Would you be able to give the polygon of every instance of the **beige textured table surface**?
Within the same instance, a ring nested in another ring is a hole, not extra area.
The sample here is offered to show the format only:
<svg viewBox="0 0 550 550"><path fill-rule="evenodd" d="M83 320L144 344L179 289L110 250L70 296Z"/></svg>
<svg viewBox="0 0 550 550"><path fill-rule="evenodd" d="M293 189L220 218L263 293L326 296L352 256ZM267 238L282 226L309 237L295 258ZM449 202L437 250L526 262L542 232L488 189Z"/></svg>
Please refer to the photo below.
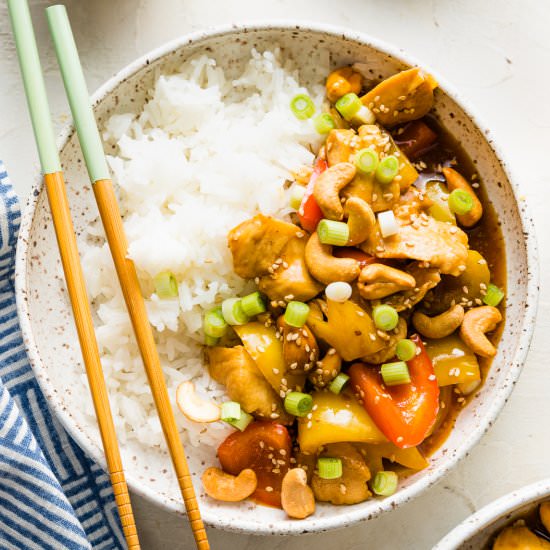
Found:
<svg viewBox="0 0 550 550"><path fill-rule="evenodd" d="M520 183L535 216L540 250L542 286L538 322L531 351L521 379L497 423L453 473L415 501L379 519L337 532L293 538L261 538L209 530L213 548L234 550L385 549L428 549L445 533L474 510L513 489L550 475L550 348L547 341L550 322L550 287L545 267L550 268L550 172L545 165L550 151L550 0L341 0L332 2L307 0L209 0L66 0L92 90L131 60L168 40L192 30L227 22L293 18L303 21L312 20L351 27L400 46L444 75L471 103L493 129L496 138L521 179ZM0 2L0 153L21 196L26 195L39 171L7 18L5 2ZM192 548L192 539L184 519L158 511L142 499L136 501L136 514L145 550ZM68 112L46 30L42 10L49 2L30 0L36 22L50 96L58 123L65 120Z"/></svg>

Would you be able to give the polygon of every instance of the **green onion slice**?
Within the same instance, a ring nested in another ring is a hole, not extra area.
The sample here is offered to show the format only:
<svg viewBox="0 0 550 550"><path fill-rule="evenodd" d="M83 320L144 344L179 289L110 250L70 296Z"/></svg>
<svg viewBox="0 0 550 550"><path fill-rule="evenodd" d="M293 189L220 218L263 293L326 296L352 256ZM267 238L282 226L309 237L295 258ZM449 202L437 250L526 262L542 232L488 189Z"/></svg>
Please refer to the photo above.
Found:
<svg viewBox="0 0 550 550"><path fill-rule="evenodd" d="M217 307L205 313L203 321L203 325L204 331L206 335L215 338L219 338L225 335L228 326L223 316L221 308Z"/></svg>
<svg viewBox="0 0 550 550"><path fill-rule="evenodd" d="M450 210L454 213L459 215L463 215L468 213L473 209L474 203L472 196L467 191L460 189L454 189L450 194L448 198L448 203Z"/></svg>
<svg viewBox="0 0 550 550"><path fill-rule="evenodd" d="M249 424L253 421L253 416L247 413L241 409L241 415L239 419L234 421L227 421L227 423L241 431L244 431Z"/></svg>
<svg viewBox="0 0 550 550"><path fill-rule="evenodd" d="M336 394L342 393L341 392L348 382L350 378L347 374L339 373L330 384L328 389L333 393Z"/></svg>
<svg viewBox="0 0 550 550"><path fill-rule="evenodd" d="M224 318L229 325L242 325L247 323L249 319L242 309L241 299L237 298L230 298L223 301L222 306L222 313Z"/></svg>
<svg viewBox="0 0 550 550"><path fill-rule="evenodd" d="M385 386L395 386L410 383L411 380L407 364L403 361L398 361L400 362L386 363L381 366L381 373Z"/></svg>
<svg viewBox="0 0 550 550"><path fill-rule="evenodd" d="M382 496L390 496L395 493L398 483L398 476L396 472L390 471L381 471L376 474L374 479L372 483L372 489L375 494Z"/></svg>
<svg viewBox="0 0 550 550"><path fill-rule="evenodd" d="M391 306L383 304L373 308L373 319L376 327L381 330L385 331L389 331L395 329L399 321L399 316L397 311Z"/></svg>
<svg viewBox="0 0 550 550"><path fill-rule="evenodd" d="M208 335L205 335L205 345L210 347L217 346L220 340L220 338L213 337Z"/></svg>
<svg viewBox="0 0 550 550"><path fill-rule="evenodd" d="M266 311L266 306L262 297L260 293L257 291L246 296L241 299L241 307L245 315L250 318L255 316Z"/></svg>
<svg viewBox="0 0 550 550"><path fill-rule="evenodd" d="M409 339L402 339L398 341L396 348L396 355L399 360L404 361L408 361L414 358L416 355L417 348L415 343Z"/></svg>
<svg viewBox="0 0 550 550"><path fill-rule="evenodd" d="M365 148L360 150L356 153L355 160L355 164L359 172L367 175L375 172L379 163L379 159L377 153L371 149Z"/></svg>
<svg viewBox="0 0 550 550"><path fill-rule="evenodd" d="M483 296L483 302L487 305L495 307L499 305L505 295L503 291L500 288L493 284L489 284L487 288L485 296Z"/></svg>
<svg viewBox="0 0 550 550"><path fill-rule="evenodd" d="M317 226L317 232L321 243L329 245L341 246L345 246L349 239L349 228L346 223L332 220L322 219Z"/></svg>
<svg viewBox="0 0 550 550"><path fill-rule="evenodd" d="M304 196L307 189L303 186L297 184L292 187L290 195L290 199L289 203L291 208L298 210L300 207Z"/></svg>
<svg viewBox="0 0 550 550"><path fill-rule="evenodd" d="M342 466L342 462L340 458L335 458L321 457L323 458L318 458L317 463L318 474L321 479L337 479L342 477L343 470Z"/></svg>
<svg viewBox="0 0 550 550"><path fill-rule="evenodd" d="M289 325L293 327L300 328L305 325L309 314L310 309L308 305L302 302L296 301L292 301L288 303L284 316L284 321Z"/></svg>
<svg viewBox="0 0 550 550"><path fill-rule="evenodd" d="M398 175L399 169L399 161L394 155L390 155L383 158L379 163L376 169L375 177L378 181L383 184L388 184L392 182L394 178Z"/></svg>
<svg viewBox="0 0 550 550"><path fill-rule="evenodd" d="M322 113L315 117L313 121L315 128L319 134L326 134L336 127L335 121L332 116L328 113Z"/></svg>
<svg viewBox="0 0 550 550"><path fill-rule="evenodd" d="M236 402L226 402L221 405L221 420L231 423L238 421L241 417L242 413L240 404Z"/></svg>
<svg viewBox="0 0 550 550"><path fill-rule="evenodd" d="M304 120L309 118L315 113L315 107L310 97L305 94L298 94L291 100L290 107L297 119Z"/></svg>
<svg viewBox="0 0 550 550"><path fill-rule="evenodd" d="M313 399L311 395L299 392L289 392L284 399L284 408L288 413L298 417L304 417L312 410L313 404Z"/></svg>
<svg viewBox="0 0 550 550"><path fill-rule="evenodd" d="M345 120L349 121L354 118L357 113L363 106L362 102L356 94L352 93L348 93L343 96L336 101L335 106L338 111L342 116Z"/></svg>
<svg viewBox="0 0 550 550"><path fill-rule="evenodd" d="M164 299L174 298L178 296L178 286L177 281L173 273L169 271L165 271L160 273L155 276L153 280L155 288L156 293L159 298Z"/></svg>

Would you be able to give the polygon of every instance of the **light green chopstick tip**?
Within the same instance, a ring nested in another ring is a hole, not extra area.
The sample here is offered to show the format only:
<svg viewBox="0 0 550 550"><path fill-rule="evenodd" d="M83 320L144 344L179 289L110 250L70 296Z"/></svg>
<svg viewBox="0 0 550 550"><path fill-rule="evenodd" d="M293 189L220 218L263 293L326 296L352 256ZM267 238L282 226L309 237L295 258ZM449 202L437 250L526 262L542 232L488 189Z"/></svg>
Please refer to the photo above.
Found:
<svg viewBox="0 0 550 550"><path fill-rule="evenodd" d="M110 179L110 175L105 156L101 139L95 119L85 79L65 6L55 5L46 9L47 18L57 57L80 143L90 178L93 183L99 180Z"/></svg>
<svg viewBox="0 0 550 550"><path fill-rule="evenodd" d="M43 173L48 174L61 171L61 167L50 112L40 61L27 0L8 0L8 7L18 55L26 95Z"/></svg>

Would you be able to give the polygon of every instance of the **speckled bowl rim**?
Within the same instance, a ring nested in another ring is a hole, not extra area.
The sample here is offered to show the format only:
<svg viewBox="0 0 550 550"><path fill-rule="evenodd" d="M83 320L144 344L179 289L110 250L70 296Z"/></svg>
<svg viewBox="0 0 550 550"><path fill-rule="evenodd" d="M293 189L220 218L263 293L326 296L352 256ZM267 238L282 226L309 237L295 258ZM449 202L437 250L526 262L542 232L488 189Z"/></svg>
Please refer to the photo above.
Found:
<svg viewBox="0 0 550 550"><path fill-rule="evenodd" d="M550 496L550 478L547 478L513 491L489 503L473 514L468 517L436 544L432 550L454 550L467 543L474 537L492 526L498 520L542 499Z"/></svg>
<svg viewBox="0 0 550 550"><path fill-rule="evenodd" d="M278 526L276 520L260 527L247 521L245 513L242 519L230 522L218 511L204 511L203 518L209 526L245 533L283 535L319 532L345 527L360 521L371 519L411 500L438 481L463 459L494 422L510 395L519 376L528 351L535 325L538 296L538 255L533 221L525 202L519 211L527 252L528 276L524 323L518 336L518 344L506 376L500 388L495 389L490 409L482 422L470 432L450 458L438 469L426 474L415 483L380 501L377 508L355 509L342 516L321 518L313 524L288 523ZM121 83L142 68L177 49L205 39L243 32L289 30L323 33L364 44L410 66L422 66L435 76L444 92L460 106L482 133L509 180L516 203L519 204L521 193L488 128L465 100L457 98L459 93L434 71L400 49L362 33L326 24L297 22L289 20L277 20L225 25L190 33L162 45L128 65L112 77L93 94L92 102L95 106ZM20 322L29 358L40 385L46 395L52 395L53 391L33 335L27 302L23 299L26 283L26 262L31 226L37 202L43 183L41 177L33 187L22 217L16 260L15 284ZM49 399L50 406L67 430L88 455L106 469L105 459L102 451L84 430L73 421L57 400ZM172 512L183 513L182 503L153 490L127 470L126 475L131 490L158 506ZM72 124L67 124L60 136L60 150L65 146L73 132Z"/></svg>

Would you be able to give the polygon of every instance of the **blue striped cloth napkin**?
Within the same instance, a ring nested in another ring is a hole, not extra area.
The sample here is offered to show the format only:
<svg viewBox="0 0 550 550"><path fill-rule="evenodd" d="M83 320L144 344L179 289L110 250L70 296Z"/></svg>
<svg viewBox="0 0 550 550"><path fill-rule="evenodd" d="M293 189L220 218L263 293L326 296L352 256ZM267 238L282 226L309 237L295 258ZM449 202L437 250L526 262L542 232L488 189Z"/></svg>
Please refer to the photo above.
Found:
<svg viewBox="0 0 550 550"><path fill-rule="evenodd" d="M50 412L32 371L26 355L17 317L14 287L14 267L16 243L20 220L19 202L0 160L0 549L19 550L33 549L40 550L122 549L126 548L108 476L98 465L91 461L71 439Z"/></svg>

